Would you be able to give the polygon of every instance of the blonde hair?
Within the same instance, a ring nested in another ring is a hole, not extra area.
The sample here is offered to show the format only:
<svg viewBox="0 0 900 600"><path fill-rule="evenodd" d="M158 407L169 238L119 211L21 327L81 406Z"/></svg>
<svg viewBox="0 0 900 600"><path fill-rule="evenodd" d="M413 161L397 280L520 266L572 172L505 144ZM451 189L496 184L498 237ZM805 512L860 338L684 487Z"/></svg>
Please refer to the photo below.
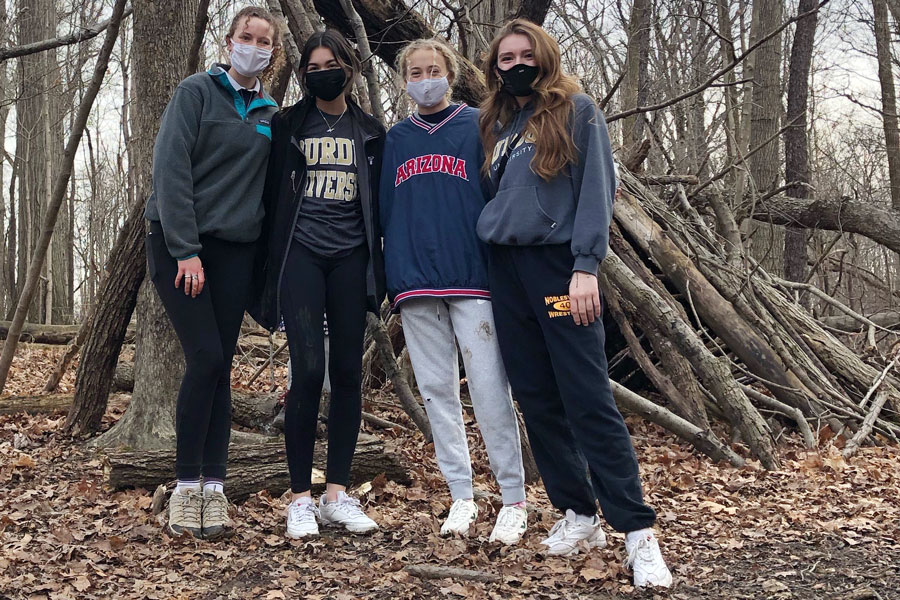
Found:
<svg viewBox="0 0 900 600"><path fill-rule="evenodd" d="M458 72L458 63L455 54L448 44L439 38L425 38L415 40L406 45L399 54L396 60L396 65L397 71L405 81L407 77L408 67L408 60L412 53L419 50L431 50L439 54L443 57L446 67L448 81L452 84L456 79Z"/></svg>
<svg viewBox="0 0 900 600"><path fill-rule="evenodd" d="M559 44L539 26L524 19L516 19L506 24L497 34L493 40L482 67L488 92L480 107L479 126L486 159L482 169L488 173L497 139L495 124L509 125L518 106L516 99L511 95L502 91L502 80L496 72L500 43L506 37L513 34L521 34L529 39L538 69L538 75L532 84L534 111L528 120L524 131L534 139L535 153L531 161L532 170L546 181L553 178L569 164L577 161L577 151L570 130L569 121L574 105L572 97L582 89L574 77L562 72Z"/></svg>

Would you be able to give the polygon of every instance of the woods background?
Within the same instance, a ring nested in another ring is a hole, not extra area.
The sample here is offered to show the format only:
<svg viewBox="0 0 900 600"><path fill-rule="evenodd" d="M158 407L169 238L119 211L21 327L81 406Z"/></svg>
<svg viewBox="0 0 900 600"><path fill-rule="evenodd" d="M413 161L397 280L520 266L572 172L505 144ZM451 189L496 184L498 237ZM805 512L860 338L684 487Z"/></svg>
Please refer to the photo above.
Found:
<svg viewBox="0 0 900 600"><path fill-rule="evenodd" d="M608 355L615 396L635 436L648 497L659 509L679 577L700 582L744 580L750 590L698 588L684 597L777 597L783 584L753 570L795 574L795 561L814 564L796 596L822 598L821 589L846 592L868 577L896 590L896 540L894 499L899 480L895 452L900 433L900 345L900 144L896 100L900 0L633 0L259 0L285 21L285 64L266 85L283 106L298 100L297 50L314 30L335 26L354 43L366 67L353 90L363 107L391 126L411 110L393 62L404 42L438 34L459 50L461 67L454 98L477 106L484 89L479 59L500 24L516 15L539 22L560 41L565 69L576 76L606 114L621 177L608 257L601 267ZM0 0L0 318L0 456L0 481L16 489L0 496L0 581L39 582L45 571L58 574L45 590L90 590L102 597L139 572L166 598L180 585L180 567L146 571L193 551L163 537L152 523L172 474L175 398L184 367L180 347L145 272L143 207L149 192L153 144L162 112L180 79L225 58L223 35L241 3L221 0ZM345 565L347 544L372 554L373 563L315 579L366 594L388 572L393 597L420 597L406 575L468 581L465 574L412 569L411 559L493 570L498 560L507 574L499 597L515 597L514 589L567 589L573 571L581 593L622 574L610 563L591 556L579 565L533 564L534 548L487 554L473 541L438 542L434 525L443 489L429 449L430 427L417 395L398 317L384 308L380 319L371 316L366 338L364 428L353 469L390 531L370 543L329 541L328 560ZM287 476L277 414L286 376L283 334L270 336L247 318L237 349L229 497L247 502L235 507L244 544L240 557L225 552L209 565L207 590L225 586L231 595L277 598L303 584L295 563L270 556L286 540L271 532ZM127 538L103 538L88 552L120 566L121 574L100 576L65 557L41 562L59 546L77 554L112 530ZM48 522L38 502L42 481L61 482L41 502L67 502ZM501 576L489 573L470 588L440 587L441 594L478 595ZM110 511L85 531L67 507L77 505L87 515ZM240 570L224 584L218 579L218 558ZM481 450L474 455L481 489L489 468ZM531 490L541 524L556 519ZM693 544L700 530L715 540L711 550ZM844 579L814 573L821 561ZM269 570L279 573L279 586L267 588ZM533 464L526 464L530 483L539 482ZM882 567L859 568L862 555Z"/></svg>

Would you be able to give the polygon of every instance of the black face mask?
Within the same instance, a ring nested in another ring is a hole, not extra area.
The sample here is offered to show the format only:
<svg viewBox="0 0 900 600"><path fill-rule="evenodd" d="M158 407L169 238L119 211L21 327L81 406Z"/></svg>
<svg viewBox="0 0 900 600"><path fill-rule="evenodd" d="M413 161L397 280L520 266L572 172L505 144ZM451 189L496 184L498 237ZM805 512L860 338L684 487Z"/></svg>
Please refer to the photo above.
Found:
<svg viewBox="0 0 900 600"><path fill-rule="evenodd" d="M305 75L306 87L312 95L325 101L331 101L338 97L342 92L346 83L346 74L343 69L339 68L309 72Z"/></svg>
<svg viewBox="0 0 900 600"><path fill-rule="evenodd" d="M523 64L518 64L506 70L497 69L503 82L501 89L506 92L514 96L527 96L533 94L533 89L531 85L538 76L539 67Z"/></svg>

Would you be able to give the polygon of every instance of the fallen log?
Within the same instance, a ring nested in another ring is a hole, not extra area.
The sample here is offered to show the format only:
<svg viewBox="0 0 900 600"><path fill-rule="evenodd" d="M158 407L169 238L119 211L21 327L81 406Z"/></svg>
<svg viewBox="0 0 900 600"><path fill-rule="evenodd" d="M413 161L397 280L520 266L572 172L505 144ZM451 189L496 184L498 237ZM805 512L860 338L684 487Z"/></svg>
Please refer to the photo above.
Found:
<svg viewBox="0 0 900 600"><path fill-rule="evenodd" d="M38 343L56 345L67 344L76 338L81 327L80 325L56 325L34 324L25 323L18 341L25 343ZM0 339L5 340L8 334L10 325L10 321L0 321ZM134 328L129 328L126 337L127 344L134 341Z"/></svg>
<svg viewBox="0 0 900 600"><path fill-rule="evenodd" d="M228 495L231 500L238 502L261 490L266 490L275 495L280 495L290 484L283 439L259 444L231 445L229 452L228 475ZM149 451L108 450L105 456L105 480L112 489L141 488L151 490L174 479L175 450L170 449ZM411 482L407 467L402 462L390 443L371 435L360 434L351 468L351 485L357 485L370 480L382 473L389 479L405 485ZM314 467L324 470L326 466L327 446L323 443L316 446L313 459Z"/></svg>
<svg viewBox="0 0 900 600"><path fill-rule="evenodd" d="M410 574L417 577L427 579L441 579L446 578L457 580L475 581L485 583L493 583L501 581L501 577L499 575L466 569L436 565L416 564L418 565L408 565L403 569Z"/></svg>
<svg viewBox="0 0 900 600"><path fill-rule="evenodd" d="M235 424L250 428L268 431L272 428L275 417L278 412L278 394L255 395L240 389L232 389L232 419ZM54 394L11 396L0 398L0 415L24 412L29 414L50 413L58 411L69 410L74 399L74 393L56 393ZM115 393L130 393L133 389L133 376L128 380L124 374L120 379L118 370L113 389Z"/></svg>
<svg viewBox="0 0 900 600"><path fill-rule="evenodd" d="M73 394L57 393L58 394L36 395L12 396L0 398L0 415L20 413L36 414L41 413L50 413L58 411L67 410L73 401Z"/></svg>
<svg viewBox="0 0 900 600"><path fill-rule="evenodd" d="M865 327L858 319L848 315L838 315L836 316L824 317L818 320L823 325L829 328L849 333L854 333L862 331ZM886 311L867 316L867 318L878 326L891 329L896 328L900 325L900 314L896 311Z"/></svg>

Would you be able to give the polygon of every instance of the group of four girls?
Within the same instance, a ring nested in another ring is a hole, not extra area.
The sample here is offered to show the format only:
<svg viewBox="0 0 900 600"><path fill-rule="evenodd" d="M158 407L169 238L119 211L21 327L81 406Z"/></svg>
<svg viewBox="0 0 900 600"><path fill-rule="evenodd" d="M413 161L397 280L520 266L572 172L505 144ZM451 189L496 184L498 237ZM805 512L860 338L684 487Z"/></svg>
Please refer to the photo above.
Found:
<svg viewBox="0 0 900 600"><path fill-rule="evenodd" d="M613 399L607 374L597 270L606 253L616 180L608 133L601 111L561 67L559 45L539 26L517 19L499 30L483 63L487 93L480 110L448 100L458 68L454 53L442 40L416 40L402 49L396 65L416 110L388 131L354 102L350 92L361 63L347 41L333 29L311 35L303 49L299 67L303 98L281 112L259 81L279 56L281 33L278 23L264 8L247 7L237 14L225 38L231 61L187 78L178 86L164 114L154 153L153 193L147 203L149 273L183 346L187 367L177 402L176 488L169 502L169 530L209 539L221 536L229 525L224 487L231 420L230 377L232 357L245 307L269 330L284 322L290 348L292 379L285 410L285 441L293 495L287 511L286 534L294 539L318 534L320 523L363 534L379 527L346 492L361 418L361 367L367 310L377 314L385 289L401 319L412 366L433 432L436 457L454 500L440 533L466 535L478 516L460 397L458 351L462 356L473 407L504 502L489 540L516 545L528 528L520 439L510 388L521 408L533 454L552 504L564 514L542 542L548 554L569 555L606 545L596 504L611 527L626 534L626 550L637 586L672 583L652 529L656 513L643 502L637 462L627 429ZM317 502L311 496L312 459L325 366L323 316L328 321L330 396L325 494Z"/></svg>

